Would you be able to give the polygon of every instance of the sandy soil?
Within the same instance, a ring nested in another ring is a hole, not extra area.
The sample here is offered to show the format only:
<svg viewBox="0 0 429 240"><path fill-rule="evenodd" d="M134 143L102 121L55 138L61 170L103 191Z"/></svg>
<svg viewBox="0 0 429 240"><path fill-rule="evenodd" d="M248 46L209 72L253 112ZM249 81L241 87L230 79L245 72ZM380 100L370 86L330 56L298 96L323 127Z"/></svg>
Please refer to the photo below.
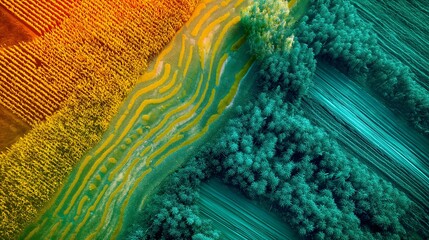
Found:
<svg viewBox="0 0 429 240"><path fill-rule="evenodd" d="M17 18L8 11L2 6L0 4L0 48L10 46L18 43L24 41L29 41L38 36L33 32L24 24Z"/></svg>
<svg viewBox="0 0 429 240"><path fill-rule="evenodd" d="M31 126L22 121L19 117L15 116L11 111L4 106L0 105L0 151L4 150L15 142L29 130L30 130Z"/></svg>

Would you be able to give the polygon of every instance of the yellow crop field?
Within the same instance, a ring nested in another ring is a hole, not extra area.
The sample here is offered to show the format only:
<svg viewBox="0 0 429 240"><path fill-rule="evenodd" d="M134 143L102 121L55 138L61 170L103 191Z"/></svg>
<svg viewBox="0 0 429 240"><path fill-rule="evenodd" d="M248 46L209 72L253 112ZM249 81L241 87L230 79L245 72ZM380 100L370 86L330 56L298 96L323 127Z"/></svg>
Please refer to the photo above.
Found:
<svg viewBox="0 0 429 240"><path fill-rule="evenodd" d="M14 238L29 221L33 220L55 193L75 164L89 148L98 142L121 102L148 65L148 61L162 49L189 18L197 3L196 0L186 1L174 0L126 1L80 1L69 17L54 29L48 23L67 15L75 2L54 4L47 1L45 5L38 5L30 1L0 3L8 8L23 12L23 6L43 9L43 13L52 13L51 17L38 23L41 32L53 29L30 42L21 43L0 49L0 104L32 126L32 130L8 149L0 153L0 239ZM44 16L41 12L34 11L28 21L35 23Z"/></svg>

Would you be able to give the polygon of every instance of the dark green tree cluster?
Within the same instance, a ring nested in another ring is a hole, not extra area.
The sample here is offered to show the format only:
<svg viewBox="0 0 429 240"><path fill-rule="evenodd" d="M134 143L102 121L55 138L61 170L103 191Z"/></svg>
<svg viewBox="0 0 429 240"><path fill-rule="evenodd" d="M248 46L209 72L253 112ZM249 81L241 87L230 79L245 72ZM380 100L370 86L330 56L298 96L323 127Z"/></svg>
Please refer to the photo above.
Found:
<svg viewBox="0 0 429 240"><path fill-rule="evenodd" d="M261 198L276 206L299 232L303 236L319 239L371 239L375 238L394 239L402 239L408 234L404 222L411 203L407 197L356 160L344 153L333 138L321 129L313 125L293 106L283 101L282 92L273 93L262 93L256 101L238 109L240 117L229 122L222 136L213 147L211 154L217 173L221 175L225 181L242 189L248 196Z"/></svg>
<svg viewBox="0 0 429 240"><path fill-rule="evenodd" d="M373 66L368 78L375 80L369 83L375 92L384 98L384 99L388 105L397 109L404 114L409 121L421 132L427 136L429 136L429 92L422 87L413 79L415 75L411 73L409 68L396 60L388 57L384 53Z"/></svg>
<svg viewBox="0 0 429 240"><path fill-rule="evenodd" d="M142 215L140 221L132 229L128 237L129 240L148 239L185 239L202 240L217 239L220 235L210 227L209 220L203 219L199 216L199 209L196 203L198 192L196 188L200 185L201 181L210 176L210 171L207 167L204 160L195 158L186 163L188 164L176 172L167 180L161 188L160 192L153 197L147 205L147 210Z"/></svg>
<svg viewBox="0 0 429 240"><path fill-rule="evenodd" d="M275 89L279 87L284 92L285 100L298 105L301 99L307 92L311 85L313 76L316 69L316 61L313 49L302 43L295 41L292 29L287 22L291 21L288 6L286 1L269 0L263 1L254 1L252 5L243 10L241 22L248 34L248 40L252 53L258 58L260 65L260 77L259 86L263 91L267 91Z"/></svg>
<svg viewBox="0 0 429 240"><path fill-rule="evenodd" d="M261 60L260 71L259 70L260 78L259 85L262 90L266 91L280 87L285 94L285 101L297 104L299 103L302 97L306 95L308 90L311 86L314 73L316 69L316 61L312 49L307 47L307 45L294 42L289 51L276 52L268 56Z"/></svg>
<svg viewBox="0 0 429 240"><path fill-rule="evenodd" d="M371 29L371 25L363 21L358 14L354 6L348 0L313 0L306 15L302 18L295 31L295 36L300 42L305 43L314 49L314 53L319 57L327 59L367 85L391 107L403 113L410 123L425 135L429 135L429 93L415 81L415 76L409 68L399 61L391 56L386 54L377 43L377 38Z"/></svg>

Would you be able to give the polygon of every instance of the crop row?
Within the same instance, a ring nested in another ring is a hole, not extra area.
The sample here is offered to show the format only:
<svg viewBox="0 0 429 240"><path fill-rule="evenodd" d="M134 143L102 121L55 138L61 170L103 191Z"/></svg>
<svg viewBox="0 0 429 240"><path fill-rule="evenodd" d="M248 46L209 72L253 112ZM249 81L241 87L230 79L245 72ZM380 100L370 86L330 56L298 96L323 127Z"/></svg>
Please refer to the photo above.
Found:
<svg viewBox="0 0 429 240"><path fill-rule="evenodd" d="M51 84L42 70L38 65L38 59L32 54L23 50L22 46L14 46L5 49L0 55L0 89L2 89L0 96L3 104L18 115L29 124L33 124L44 119L55 111L69 93L61 90L65 87L58 84ZM64 75L55 68L49 68L53 75L59 76ZM60 82L64 85L68 82ZM66 88L70 88L68 85Z"/></svg>

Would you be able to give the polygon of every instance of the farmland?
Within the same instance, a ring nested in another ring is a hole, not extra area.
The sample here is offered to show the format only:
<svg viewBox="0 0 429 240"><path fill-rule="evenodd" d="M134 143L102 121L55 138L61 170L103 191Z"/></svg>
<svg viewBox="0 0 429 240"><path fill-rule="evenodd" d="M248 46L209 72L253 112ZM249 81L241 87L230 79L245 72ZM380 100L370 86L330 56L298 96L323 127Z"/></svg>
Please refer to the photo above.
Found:
<svg viewBox="0 0 429 240"><path fill-rule="evenodd" d="M223 0L47 1L40 3L30 0L10 1L0 0L3 19L0 28L12 31L0 39L0 159L0 239L346 239L427 239L429 235L429 147L429 99L427 71L427 15L422 1L390 3L370 0Z"/></svg>

